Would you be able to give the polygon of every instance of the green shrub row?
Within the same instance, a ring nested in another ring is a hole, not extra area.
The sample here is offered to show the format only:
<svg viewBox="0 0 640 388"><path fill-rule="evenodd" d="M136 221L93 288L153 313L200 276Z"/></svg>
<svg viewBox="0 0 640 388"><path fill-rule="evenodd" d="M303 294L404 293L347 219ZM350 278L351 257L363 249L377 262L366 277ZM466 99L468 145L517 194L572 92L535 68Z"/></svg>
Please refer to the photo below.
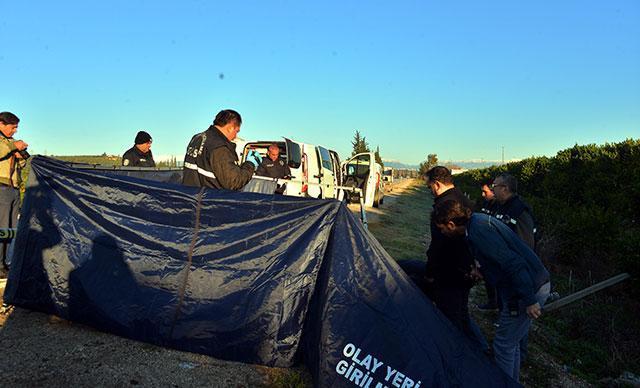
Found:
<svg viewBox="0 0 640 388"><path fill-rule="evenodd" d="M456 185L476 199L480 198L479 181L490 179L503 172L507 172L517 177L519 194L531 205L542 232L541 255L548 262L569 266L578 271L591 271L600 278L620 272L629 272L636 278L640 273L640 139L629 139L619 143L599 145L580 145L558 152L555 157L534 157L515 162L483 169L472 170L456 176Z"/></svg>

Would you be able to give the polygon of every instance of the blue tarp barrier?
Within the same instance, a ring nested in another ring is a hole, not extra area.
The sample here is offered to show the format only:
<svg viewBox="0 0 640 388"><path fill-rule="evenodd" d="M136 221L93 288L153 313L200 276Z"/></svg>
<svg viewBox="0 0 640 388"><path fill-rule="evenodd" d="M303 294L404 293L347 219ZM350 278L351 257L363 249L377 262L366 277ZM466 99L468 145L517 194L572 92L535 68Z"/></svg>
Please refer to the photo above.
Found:
<svg viewBox="0 0 640 388"><path fill-rule="evenodd" d="M34 157L15 242L15 249L5 295L6 302L84 323L115 334L163 346L241 362L286 367L303 361L312 373L316 386L405 387L474 386L517 386L439 312L340 201L211 190L75 168L44 157Z"/></svg>

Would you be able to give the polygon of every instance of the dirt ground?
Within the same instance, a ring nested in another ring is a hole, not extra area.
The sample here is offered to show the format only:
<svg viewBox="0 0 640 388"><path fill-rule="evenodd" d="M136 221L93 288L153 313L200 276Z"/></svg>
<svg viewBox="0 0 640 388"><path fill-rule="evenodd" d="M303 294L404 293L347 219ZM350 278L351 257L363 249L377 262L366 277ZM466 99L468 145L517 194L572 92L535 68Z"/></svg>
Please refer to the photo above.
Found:
<svg viewBox="0 0 640 388"><path fill-rule="evenodd" d="M382 204L377 208L372 207L370 208L366 208L367 223L375 223L379 222L380 215L384 214L391 207L398 197L402 195L408 187L409 187L416 182L412 179L403 179L394 181L392 184L385 184L385 195ZM358 218L360 215L360 205L356 203L352 203L347 206Z"/></svg>
<svg viewBox="0 0 640 388"><path fill-rule="evenodd" d="M149 387L253 387L278 386L278 380L286 380L291 371L285 369L271 368L225 361L202 355L173 350L127 339L95 330L89 327L18 307L4 308L0 314L0 348L2 352L0 359L0 387L57 387L61 386L104 387L142 386ZM0 280L0 296L4 293L5 280Z"/></svg>

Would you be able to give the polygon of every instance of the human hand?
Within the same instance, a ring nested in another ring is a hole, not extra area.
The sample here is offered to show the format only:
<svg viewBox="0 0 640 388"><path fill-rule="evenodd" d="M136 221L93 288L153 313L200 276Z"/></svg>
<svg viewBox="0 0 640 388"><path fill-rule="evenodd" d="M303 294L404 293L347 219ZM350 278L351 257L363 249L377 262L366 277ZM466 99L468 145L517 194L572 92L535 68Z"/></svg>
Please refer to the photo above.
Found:
<svg viewBox="0 0 640 388"><path fill-rule="evenodd" d="M541 307L539 303L535 303L535 304L528 306L527 305L526 311L528 316L532 319L536 319L540 317L542 313Z"/></svg>
<svg viewBox="0 0 640 388"><path fill-rule="evenodd" d="M29 145L25 142L21 140L16 140L18 141L13 142L14 146L19 150L17 151L21 151L27 148L28 146Z"/></svg>
<svg viewBox="0 0 640 388"><path fill-rule="evenodd" d="M251 150L248 154L246 160L252 163L256 169L260 164L262 162L262 158L259 153L255 150Z"/></svg>
<svg viewBox="0 0 640 388"><path fill-rule="evenodd" d="M260 154L257 150L250 150L249 155L250 155L256 159L261 161L262 160L262 156Z"/></svg>
<svg viewBox="0 0 640 388"><path fill-rule="evenodd" d="M471 269L467 276L473 281L475 282L483 279L483 277L477 266L473 265L471 265Z"/></svg>

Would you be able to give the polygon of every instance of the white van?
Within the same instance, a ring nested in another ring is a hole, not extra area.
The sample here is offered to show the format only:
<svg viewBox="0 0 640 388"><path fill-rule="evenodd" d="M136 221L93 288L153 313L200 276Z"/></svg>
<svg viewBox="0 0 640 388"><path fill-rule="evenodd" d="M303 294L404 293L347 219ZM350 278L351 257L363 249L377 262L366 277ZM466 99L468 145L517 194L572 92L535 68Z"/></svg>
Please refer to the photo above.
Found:
<svg viewBox="0 0 640 388"><path fill-rule="evenodd" d="M371 152L357 154L343 163L342 175L343 185L349 187L355 187L361 189L364 196L363 200L366 207L377 207L384 202L384 182L382 178L383 172L382 166L375 161L375 154ZM359 193L350 193L349 197L349 201L355 201L359 200Z"/></svg>
<svg viewBox="0 0 640 388"><path fill-rule="evenodd" d="M303 162L308 168L307 182L309 186L308 191L309 196L319 198L334 198L340 200L344 198L344 192L340 187L342 184L342 177L340 159L336 152L321 146L315 146L307 144L303 144Z"/></svg>
<svg viewBox="0 0 640 388"><path fill-rule="evenodd" d="M312 145L284 138L279 141L244 141L238 144L240 161L244 161L250 150L256 150L262 157L266 156L268 148L271 144L277 144L280 149L280 157L285 159L291 171L291 179L278 179L278 185L286 185L283 194L292 196L320 198L334 198L342 200L345 192L339 188L342 182L339 157L337 153L324 147ZM265 179L272 180L271 178L254 176L255 179Z"/></svg>
<svg viewBox="0 0 640 388"><path fill-rule="evenodd" d="M383 175L383 179L386 185L389 185L393 183L393 177L394 171L392 167L384 167Z"/></svg>

